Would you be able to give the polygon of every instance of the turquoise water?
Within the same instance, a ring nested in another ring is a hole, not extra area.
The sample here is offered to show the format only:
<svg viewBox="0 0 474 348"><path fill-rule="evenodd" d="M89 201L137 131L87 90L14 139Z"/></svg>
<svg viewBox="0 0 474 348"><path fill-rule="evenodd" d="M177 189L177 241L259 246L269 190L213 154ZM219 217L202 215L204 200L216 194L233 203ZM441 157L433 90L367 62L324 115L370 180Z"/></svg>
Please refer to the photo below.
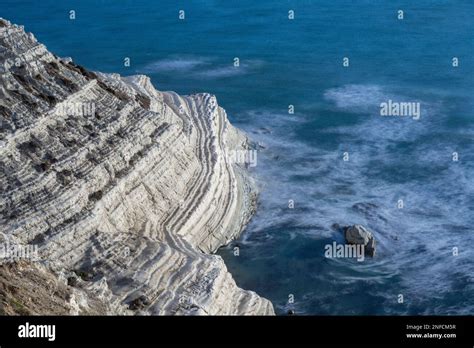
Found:
<svg viewBox="0 0 474 348"><path fill-rule="evenodd" d="M23 25L58 56L70 56L90 69L127 75L141 73L149 75L158 89L183 93L214 92L234 124L244 129L265 147L259 154L257 167L253 170L261 186L260 208L241 239L219 251L240 286L253 290L273 301L277 313L283 314L292 309L299 314L472 314L474 310L474 177L474 63L472 56L474 45L474 2L467 0L371 1L367 0L273 1L166 1L122 0L40 1L0 0L0 16ZM360 262L350 259L326 259L323 248L334 241L343 242L342 235L331 227L334 223L343 224L362 223L374 232L378 244L377 257ZM421 119L380 117L379 104L388 100L421 103ZM350 57L349 68L342 67L342 57ZM180 22L177 12L185 9L186 20ZM398 9L404 10L405 20L397 20ZM452 68L452 57L459 57L459 67ZM76 20L69 20L69 10L76 10ZM289 9L295 10L295 20L287 18ZM131 58L131 67L124 67L124 57ZM459 162L452 161L452 152L459 152ZM233 67L235 56L240 59L240 68ZM235 246L241 248L239 257L232 254ZM348 162L341 160L345 151L351 156ZM289 104L295 106L295 114L288 114ZM403 199L404 209L397 208L398 199ZM294 200L294 209L287 208L289 199ZM453 247L458 247L459 256L453 256ZM291 293L295 303L287 303ZM404 298L404 303L398 303L400 293Z"/></svg>

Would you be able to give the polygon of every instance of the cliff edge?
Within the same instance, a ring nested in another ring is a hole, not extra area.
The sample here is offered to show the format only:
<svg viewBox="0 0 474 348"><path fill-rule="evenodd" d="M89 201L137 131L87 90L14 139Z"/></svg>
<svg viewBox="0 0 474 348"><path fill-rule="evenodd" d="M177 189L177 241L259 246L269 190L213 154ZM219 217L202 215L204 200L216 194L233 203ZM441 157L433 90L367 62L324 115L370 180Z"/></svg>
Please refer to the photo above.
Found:
<svg viewBox="0 0 474 348"><path fill-rule="evenodd" d="M0 313L15 314L15 308L21 308L24 314L181 314L248 315L274 314L272 304L255 293L238 288L221 257L210 253L238 236L255 210L256 189L244 166L229 160L230 151L243 151L249 148L248 138L228 122L225 112L210 94L181 96L174 93L157 91L146 76L122 76L89 71L68 59L57 58L21 27L0 18L0 230L4 245L32 246L36 259L4 263L0 268ZM57 307L35 307L35 293L51 300ZM37 284L37 292L21 288ZM12 274L23 280L15 283ZM23 297L32 303L19 303ZM36 277L28 283L27 277Z"/></svg>

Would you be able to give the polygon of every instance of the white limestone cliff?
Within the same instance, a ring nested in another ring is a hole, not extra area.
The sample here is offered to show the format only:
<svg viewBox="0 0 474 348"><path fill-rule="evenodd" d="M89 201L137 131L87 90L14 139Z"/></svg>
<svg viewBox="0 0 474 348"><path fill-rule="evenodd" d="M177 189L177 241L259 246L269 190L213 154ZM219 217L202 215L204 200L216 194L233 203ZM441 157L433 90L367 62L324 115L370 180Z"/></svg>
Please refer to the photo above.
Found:
<svg viewBox="0 0 474 348"><path fill-rule="evenodd" d="M255 293L238 288L221 257L211 253L240 234L255 210L256 189L244 166L228 162L228 151L248 149L250 145L246 136L230 124L223 109L217 105L216 98L208 94L180 96L172 92L157 92L147 76L122 77L118 75L92 72L67 59L59 59L22 28L0 18L0 230L7 238L15 242L38 247L39 265L37 269L74 290L75 296L69 299L72 314L80 314L90 301L100 301L107 306L106 314L176 314L249 315L274 314L272 304Z"/></svg>

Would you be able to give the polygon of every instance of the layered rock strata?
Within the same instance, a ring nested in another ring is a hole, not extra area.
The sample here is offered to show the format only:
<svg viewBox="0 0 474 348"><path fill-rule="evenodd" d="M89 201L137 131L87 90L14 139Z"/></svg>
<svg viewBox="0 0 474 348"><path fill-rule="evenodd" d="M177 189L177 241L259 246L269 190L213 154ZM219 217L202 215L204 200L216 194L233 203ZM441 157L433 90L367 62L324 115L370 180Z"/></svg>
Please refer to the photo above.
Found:
<svg viewBox="0 0 474 348"><path fill-rule="evenodd" d="M225 111L218 106L214 96L207 94L181 96L174 93L157 91L145 75L126 77L89 71L70 60L56 57L21 27L0 19L0 228L4 238L19 245L35 245L38 249L38 265L22 264L22 269L33 267L47 279L51 278L79 294L82 301L72 301L73 296L63 296L71 314L91 313L91 307L101 308L97 312L107 314L186 314L234 315L274 314L271 303L253 292L238 288L221 258L211 253L238 235L255 211L255 187L244 166L229 161L229 151L249 149L248 138L228 122ZM46 308L32 313L49 314Z"/></svg>

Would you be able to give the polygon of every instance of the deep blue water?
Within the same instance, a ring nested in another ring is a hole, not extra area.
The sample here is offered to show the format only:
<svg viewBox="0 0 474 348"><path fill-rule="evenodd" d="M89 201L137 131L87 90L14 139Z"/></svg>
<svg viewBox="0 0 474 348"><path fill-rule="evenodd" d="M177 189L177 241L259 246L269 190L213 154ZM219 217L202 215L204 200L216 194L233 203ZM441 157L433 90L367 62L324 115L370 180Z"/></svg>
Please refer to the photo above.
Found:
<svg viewBox="0 0 474 348"><path fill-rule="evenodd" d="M187 94L206 91L214 93L234 124L244 129L266 148L259 152L257 168L253 169L261 187L259 211L241 239L220 251L238 284L272 300L278 313L293 309L299 314L472 314L474 310L474 114L474 21L474 2L470 0L371 1L367 0L271 1L166 1L124 0L36 1L0 0L0 16L23 25L58 56L70 56L90 69L127 75L141 73L151 76L156 88ZM360 262L350 259L328 259L324 257L324 246L332 241L343 242L341 234L330 227L333 223L345 224L362 223L373 231L378 243L377 257ZM381 117L378 105L388 100L421 103L421 119ZM396 20L399 8L405 11L405 20ZM342 67L342 57L350 57L350 67ZM452 57L459 57L459 68L451 67ZM187 13L184 22L177 18L181 8ZM131 67L123 67L124 57L131 57ZM287 16L290 9L295 10L295 19L290 21ZM241 255L235 257L232 250L238 243ZM76 20L69 20L69 10L76 10ZM452 161L452 152L459 152L459 162ZM239 57L241 67L233 67L234 57ZM295 106L295 114L287 114L290 103ZM343 152L349 152L350 161L342 161ZM405 201L403 210L396 207L399 199ZM295 201L294 209L287 208L290 199ZM289 294L294 295L295 303L288 303ZM398 294L404 295L404 303L398 303ZM457 257L452 254L453 247L460 249Z"/></svg>

